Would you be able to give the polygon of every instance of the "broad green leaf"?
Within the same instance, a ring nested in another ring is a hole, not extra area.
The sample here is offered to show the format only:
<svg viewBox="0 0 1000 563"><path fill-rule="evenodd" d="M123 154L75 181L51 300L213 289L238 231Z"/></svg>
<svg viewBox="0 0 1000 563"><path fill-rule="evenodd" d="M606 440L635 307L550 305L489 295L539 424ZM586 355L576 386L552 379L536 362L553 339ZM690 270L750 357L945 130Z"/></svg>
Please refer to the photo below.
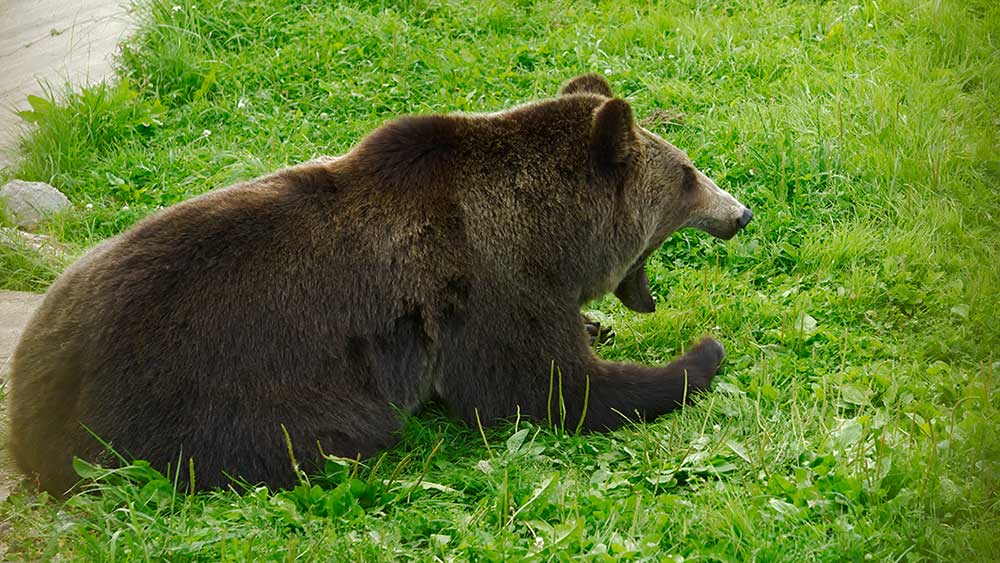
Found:
<svg viewBox="0 0 1000 563"><path fill-rule="evenodd" d="M519 451L525 440L529 432L527 427L516 432L507 439L506 443L509 454L515 454Z"/></svg>

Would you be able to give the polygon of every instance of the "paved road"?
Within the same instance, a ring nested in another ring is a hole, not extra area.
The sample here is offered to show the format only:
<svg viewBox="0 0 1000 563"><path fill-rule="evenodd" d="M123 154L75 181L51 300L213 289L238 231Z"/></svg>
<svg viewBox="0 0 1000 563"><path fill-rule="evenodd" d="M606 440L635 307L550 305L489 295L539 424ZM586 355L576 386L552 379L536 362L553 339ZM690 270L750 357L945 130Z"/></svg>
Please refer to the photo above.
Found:
<svg viewBox="0 0 1000 563"><path fill-rule="evenodd" d="M28 108L27 95L43 93L39 81L48 82L58 91L67 82L78 84L98 82L110 74L112 59L118 43L131 28L125 0L0 0L0 110L0 168L9 165L13 159L12 149L23 121L13 112Z"/></svg>

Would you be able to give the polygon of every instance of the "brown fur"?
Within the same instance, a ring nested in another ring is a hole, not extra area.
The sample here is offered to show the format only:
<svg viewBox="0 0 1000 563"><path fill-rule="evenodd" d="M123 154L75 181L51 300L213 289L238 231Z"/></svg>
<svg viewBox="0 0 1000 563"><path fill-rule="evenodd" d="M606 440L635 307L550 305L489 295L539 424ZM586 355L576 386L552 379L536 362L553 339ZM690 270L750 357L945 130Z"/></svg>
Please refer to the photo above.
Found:
<svg viewBox="0 0 1000 563"><path fill-rule="evenodd" d="M404 117L379 128L343 157L310 162L199 197L157 213L96 248L68 269L52 288L22 337L12 361L11 403L12 448L17 465L50 492L63 493L75 483L71 458L102 459L102 446L87 431L109 442L122 456L146 459L159 469L193 457L199 487L225 486L228 474L277 487L295 482L280 426L286 427L300 462L318 461L317 441L328 454L368 456L391 445L401 424L398 411L411 412L431 398L439 398L464 420L491 423L516 413L545 419L551 365L561 373L567 420L597 431L621 425L625 414L651 418L675 408L685 397L707 388L723 356L722 346L708 338L669 366L652 368L600 360L591 351L579 317L580 304L615 289L635 308L652 309L642 262L670 233L690 222L700 197L682 152L635 125L627 102L613 98L604 78L588 74L564 86L564 95L492 115ZM582 413L589 378L589 409Z"/></svg>

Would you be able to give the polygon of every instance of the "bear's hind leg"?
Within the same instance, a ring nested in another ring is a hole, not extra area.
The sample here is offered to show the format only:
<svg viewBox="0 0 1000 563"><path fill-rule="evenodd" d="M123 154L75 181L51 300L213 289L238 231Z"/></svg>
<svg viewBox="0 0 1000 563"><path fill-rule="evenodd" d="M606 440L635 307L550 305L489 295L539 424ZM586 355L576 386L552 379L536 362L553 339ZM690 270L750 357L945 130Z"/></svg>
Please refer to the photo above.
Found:
<svg viewBox="0 0 1000 563"><path fill-rule="evenodd" d="M569 428L600 430L616 428L635 416L649 420L680 406L708 388L725 355L722 345L715 339L705 338L686 353L666 366L652 367L602 360L593 354L579 325L580 314L564 312L547 316L532 311L509 317L511 324L482 330L466 330L450 343L456 348L449 354L440 391L448 406L469 423L490 423L520 414L542 421L550 417ZM523 326L537 327L533 335L519 328ZM560 323L538 321L555 317L562 318Z"/></svg>
<svg viewBox="0 0 1000 563"><path fill-rule="evenodd" d="M622 425L628 417L636 415L643 419L649 420L683 405L708 389L725 355L722 343L707 336L686 353L669 364L661 367L649 367L625 363L603 361L595 358L587 372L590 376L588 397L586 376L581 393L581 383L577 380L570 386L572 395L571 401L584 418L583 427L596 430L611 429ZM587 403L587 412L582 412L582 403Z"/></svg>

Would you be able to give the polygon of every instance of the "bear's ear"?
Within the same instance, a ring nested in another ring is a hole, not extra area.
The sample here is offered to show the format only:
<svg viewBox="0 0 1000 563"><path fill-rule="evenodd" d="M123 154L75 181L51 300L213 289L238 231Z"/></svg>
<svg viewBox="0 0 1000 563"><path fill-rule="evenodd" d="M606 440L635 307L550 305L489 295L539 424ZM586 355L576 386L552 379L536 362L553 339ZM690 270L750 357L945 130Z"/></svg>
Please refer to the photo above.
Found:
<svg viewBox="0 0 1000 563"><path fill-rule="evenodd" d="M593 114L591 133L591 157L596 169L603 172L616 172L621 166L627 162L634 148L636 137L633 115L630 105L622 99L614 98L602 104Z"/></svg>
<svg viewBox="0 0 1000 563"><path fill-rule="evenodd" d="M563 85L560 91L560 95L565 95L577 93L588 93L601 95L607 97L613 97L612 89L606 78L601 75L594 73L584 74L572 79Z"/></svg>
<svg viewBox="0 0 1000 563"><path fill-rule="evenodd" d="M645 263L643 259L635 269L624 278L615 289L614 294L625 306L634 311L642 313L650 313L655 311L655 304L653 300L645 270Z"/></svg>

